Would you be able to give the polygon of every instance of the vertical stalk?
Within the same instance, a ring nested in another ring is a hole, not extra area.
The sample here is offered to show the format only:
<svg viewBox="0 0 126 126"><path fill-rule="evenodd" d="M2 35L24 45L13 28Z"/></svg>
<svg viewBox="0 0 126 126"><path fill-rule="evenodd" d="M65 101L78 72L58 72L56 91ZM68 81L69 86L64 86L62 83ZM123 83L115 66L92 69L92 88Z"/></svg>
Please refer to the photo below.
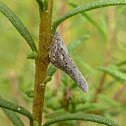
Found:
<svg viewBox="0 0 126 126"><path fill-rule="evenodd" d="M126 90L126 86L122 85L120 88L115 94L113 98L114 100L119 101L120 99L121 94Z"/></svg>
<svg viewBox="0 0 126 126"><path fill-rule="evenodd" d="M114 28L115 30L114 22L115 8L116 7L109 7L108 16L108 47L107 48L105 61L104 65L106 68L109 64L111 57L112 53L112 49L114 42ZM100 94L104 85L106 77L106 73L103 73L101 77L100 84L99 82L99 87L98 87L94 96L94 97L93 101L96 102L97 100L98 94Z"/></svg>
<svg viewBox="0 0 126 126"><path fill-rule="evenodd" d="M47 10L43 9L44 10L39 9L40 15L40 21L39 36L39 40L38 55L35 61L35 84L34 89L33 106L33 119L37 121L39 124L39 126L41 126L42 120L42 115L44 102L45 86L46 86L43 82L46 77L47 68L49 63L49 58L48 54L49 50L49 47L52 41L51 25L52 17L53 1L54 0L48 0L48 8Z"/></svg>

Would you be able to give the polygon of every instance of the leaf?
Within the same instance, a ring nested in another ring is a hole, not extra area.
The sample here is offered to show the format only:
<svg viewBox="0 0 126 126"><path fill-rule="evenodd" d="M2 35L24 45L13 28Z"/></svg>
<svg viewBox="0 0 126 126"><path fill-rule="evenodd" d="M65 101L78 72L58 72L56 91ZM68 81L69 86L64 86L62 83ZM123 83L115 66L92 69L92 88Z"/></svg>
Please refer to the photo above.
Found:
<svg viewBox="0 0 126 126"><path fill-rule="evenodd" d="M111 75L121 80L126 81L126 74L124 74L121 72L114 69L107 67L109 68L105 67L98 67L98 69Z"/></svg>
<svg viewBox="0 0 126 126"><path fill-rule="evenodd" d="M47 118L52 118L57 117L64 114L64 115L69 113L66 111L62 108L63 109L58 109L57 111L49 113L46 113L44 117Z"/></svg>
<svg viewBox="0 0 126 126"><path fill-rule="evenodd" d="M87 103L89 104L81 105L80 105L75 108L75 112L81 112L79 111L83 112L82 111L86 112L99 111L105 111L112 108L113 107L111 107L108 105L104 104L92 103Z"/></svg>
<svg viewBox="0 0 126 126"><path fill-rule="evenodd" d="M83 68L84 69L95 75L95 72L93 68L91 68L91 66L83 61L79 56L73 57L76 59L74 60L78 60L77 61Z"/></svg>
<svg viewBox="0 0 126 126"><path fill-rule="evenodd" d="M10 21L22 36L27 42L31 48L33 52L34 51L37 52L37 50L34 40L33 40L31 35L28 30L22 22L15 14L12 10L7 7L4 3L0 2L0 10Z"/></svg>
<svg viewBox="0 0 126 126"><path fill-rule="evenodd" d="M52 77L50 76L46 76L45 81L44 79L43 83L46 84L52 80Z"/></svg>
<svg viewBox="0 0 126 126"><path fill-rule="evenodd" d="M16 112L28 117L30 121L30 124L34 123L33 122L32 116L30 112L21 106L15 104L5 100L0 97L0 107L11 110L15 112Z"/></svg>
<svg viewBox="0 0 126 126"><path fill-rule="evenodd" d="M126 61L123 61L117 64L117 66L120 66L118 67L125 65L126 65Z"/></svg>
<svg viewBox="0 0 126 126"><path fill-rule="evenodd" d="M89 35L85 35L77 39L72 41L67 45L67 50L68 48L69 53L72 53L78 46L84 42L85 42L85 39L86 41L89 37ZM52 76L57 70L57 68L53 65L51 64L48 69L47 74L47 76Z"/></svg>
<svg viewBox="0 0 126 126"><path fill-rule="evenodd" d="M33 98L34 94L34 91L30 89L26 90L25 94L30 98Z"/></svg>
<svg viewBox="0 0 126 126"><path fill-rule="evenodd" d="M44 10L48 10L48 0L44 0L43 6L44 4Z"/></svg>
<svg viewBox="0 0 126 126"><path fill-rule="evenodd" d="M100 25L90 16L86 13L81 13L82 15L83 16L93 25L102 33L105 38L107 37L106 34ZM75 8L76 7L78 7L78 5L72 2L68 2L68 4Z"/></svg>
<svg viewBox="0 0 126 126"><path fill-rule="evenodd" d="M110 105L113 110L115 107L121 107L121 103L117 101L112 98L110 98L105 95L100 94L102 95L99 96L99 100L102 101L102 104L106 104L106 102L109 107Z"/></svg>
<svg viewBox="0 0 126 126"><path fill-rule="evenodd" d="M53 76L53 75L57 70L57 68L52 64L50 64L50 65L47 72L47 76Z"/></svg>
<svg viewBox="0 0 126 126"><path fill-rule="evenodd" d="M34 51L33 51L27 55L27 59L36 59L38 54L39 53L37 53Z"/></svg>
<svg viewBox="0 0 126 126"><path fill-rule="evenodd" d="M88 39L89 39L89 35L85 35L80 37L79 38L74 40L70 42L69 43L67 46L68 52L71 53L80 45Z"/></svg>
<svg viewBox="0 0 126 126"><path fill-rule="evenodd" d="M39 124L36 120L33 122L33 126L39 126Z"/></svg>
<svg viewBox="0 0 126 126"><path fill-rule="evenodd" d="M38 2L39 7L41 10L42 12L43 10L43 1L39 0L36 0L37 4Z"/></svg>
<svg viewBox="0 0 126 126"><path fill-rule="evenodd" d="M20 118L17 114L10 110L4 109L2 109L4 112L12 122L14 125L15 126L25 126Z"/></svg>
<svg viewBox="0 0 126 126"><path fill-rule="evenodd" d="M109 6L122 5L126 5L126 0L105 0L103 1L98 1L92 2L88 4L82 5L75 8L66 13L54 22L52 26L53 30L54 34L55 32L57 27L64 21L71 17L80 13L81 13L91 10L95 9Z"/></svg>
<svg viewBox="0 0 126 126"><path fill-rule="evenodd" d="M106 39L106 42L108 42L108 26L106 25L108 25L104 16L102 15L100 16L100 20L102 28L102 29L104 32L106 36L105 35Z"/></svg>
<svg viewBox="0 0 126 126"><path fill-rule="evenodd" d="M107 118L112 120L113 119L110 113L106 112L103 113L105 114L103 114L105 118Z"/></svg>
<svg viewBox="0 0 126 126"><path fill-rule="evenodd" d="M122 13L126 10L126 6L123 6L119 8L116 13L115 19L117 22L117 20Z"/></svg>
<svg viewBox="0 0 126 126"><path fill-rule="evenodd" d="M69 120L83 120L87 121L96 122L102 124L104 124L108 126L119 126L119 125L112 121L101 116L90 114L69 114L65 115L61 115L50 120L46 122L43 126L48 126L57 122L59 122Z"/></svg>

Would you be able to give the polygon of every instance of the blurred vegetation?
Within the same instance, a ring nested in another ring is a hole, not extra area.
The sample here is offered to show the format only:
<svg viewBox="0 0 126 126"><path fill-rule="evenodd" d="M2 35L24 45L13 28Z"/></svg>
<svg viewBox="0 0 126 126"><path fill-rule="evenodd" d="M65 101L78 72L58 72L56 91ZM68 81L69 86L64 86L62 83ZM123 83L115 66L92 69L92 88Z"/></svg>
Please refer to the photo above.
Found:
<svg viewBox="0 0 126 126"><path fill-rule="evenodd" d="M67 20L58 27L58 29L62 36L64 40L65 44L69 44L69 42L87 34L90 36L89 39L79 45L71 54L76 64L82 73L85 77L89 85L90 89L88 94L84 94L74 83L67 75L62 72L58 70L52 81L47 84L45 98L44 115L44 123L49 118L55 117L61 114L81 112L92 114L97 114L113 120L122 126L126 125L125 117L126 119L126 97L125 99L126 91L126 55L125 57L126 51L126 6L118 6L116 7L108 7L94 10L86 13L102 28L106 35L107 40L99 29L87 19L84 15L80 14L71 18ZM6 99L22 106L26 108L30 111L32 110L32 99L28 98L25 93L27 89L33 89L34 83L34 60L28 60L27 55L30 49L23 38L20 35L7 19L0 13L0 80L0 96ZM38 7L36 1L32 1L28 0L27 1L11 0L12 1L4 0L0 0L11 8L20 18L27 27L32 35L37 45L38 44L39 18ZM60 16L64 13L73 8L68 2L67 0L54 0L54 11L53 20L57 19ZM100 124L83 121L66 121L51 125L54 126L101 126ZM0 126L11 126L13 125L0 108ZM78 5L85 4L96 0L73 0ZM22 116L21 117L27 126L28 126L28 119ZM120 73L124 75L124 79L119 78ZM107 74L103 73L107 70ZM105 68L109 66L106 70ZM112 69L110 71L107 69Z"/></svg>

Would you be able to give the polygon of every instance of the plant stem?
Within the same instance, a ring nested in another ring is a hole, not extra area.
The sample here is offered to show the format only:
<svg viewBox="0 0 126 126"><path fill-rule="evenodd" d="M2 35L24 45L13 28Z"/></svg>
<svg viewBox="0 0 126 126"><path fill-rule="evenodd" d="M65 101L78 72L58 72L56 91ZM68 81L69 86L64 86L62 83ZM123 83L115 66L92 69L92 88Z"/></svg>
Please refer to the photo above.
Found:
<svg viewBox="0 0 126 126"><path fill-rule="evenodd" d="M109 27L108 32L108 39L109 43L108 41L108 47L107 48L105 61L104 65L106 68L109 64L111 57L112 53L112 49L114 42L114 28L115 30L114 25L114 19L115 11L115 7L109 7L108 18L108 29ZM96 102L99 94L100 94L103 88L106 77L106 73L103 73L101 77L100 84L99 82L99 87L98 87L94 96L93 101Z"/></svg>
<svg viewBox="0 0 126 126"><path fill-rule="evenodd" d="M64 94L62 104L63 108L67 111L69 111L69 101L72 97L72 92L70 90L68 85L67 84Z"/></svg>
<svg viewBox="0 0 126 126"><path fill-rule="evenodd" d="M48 9L46 10L41 11L41 9L39 9L40 15L40 21L39 38L39 42L38 55L35 61L36 68L35 69L35 84L34 89L33 106L33 119L37 121L39 124L39 126L41 126L42 120L42 115L44 102L45 86L46 86L43 82L46 77L47 68L49 63L49 57L48 53L49 51L49 47L52 41L51 23L52 19L52 12L53 4L53 0L49 0L48 3Z"/></svg>
<svg viewBox="0 0 126 126"><path fill-rule="evenodd" d="M121 94L126 90L126 88L123 84L120 88L115 94L113 98L114 100L119 101L120 99Z"/></svg>

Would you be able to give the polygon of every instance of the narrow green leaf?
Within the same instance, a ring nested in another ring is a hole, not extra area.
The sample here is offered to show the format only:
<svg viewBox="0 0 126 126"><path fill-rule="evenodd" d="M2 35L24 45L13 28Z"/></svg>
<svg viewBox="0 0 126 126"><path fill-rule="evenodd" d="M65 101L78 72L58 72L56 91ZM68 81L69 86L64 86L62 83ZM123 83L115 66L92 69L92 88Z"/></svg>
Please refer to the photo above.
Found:
<svg viewBox="0 0 126 126"><path fill-rule="evenodd" d="M44 0L44 10L47 10L48 8L48 0Z"/></svg>
<svg viewBox="0 0 126 126"><path fill-rule="evenodd" d="M67 48L70 54L80 45L84 42L85 42L85 39L86 41L89 37L89 35L85 35L77 39L70 42L67 46ZM49 67L47 72L47 76L52 76L57 70L57 68L53 65L51 64Z"/></svg>
<svg viewBox="0 0 126 126"><path fill-rule="evenodd" d="M53 76L53 75L57 70L57 68L52 64L50 64L50 65L47 72L47 76Z"/></svg>
<svg viewBox="0 0 126 126"><path fill-rule="evenodd" d="M11 110L15 112L16 112L28 117L30 121L30 124L34 123L33 122L32 116L30 112L21 106L15 104L5 100L0 97L0 107Z"/></svg>
<svg viewBox="0 0 126 126"><path fill-rule="evenodd" d="M98 67L98 69L111 75L121 80L126 81L126 74L123 73L114 69L107 67L109 68L105 67Z"/></svg>
<svg viewBox="0 0 126 126"><path fill-rule="evenodd" d="M52 31L55 32L57 27L64 21L71 17L80 13L95 9L109 6L122 5L126 5L126 0L105 0L103 1L98 1L92 2L88 4L82 5L75 8L66 13L57 20L54 22L52 26L54 30Z"/></svg>
<svg viewBox="0 0 126 126"><path fill-rule="evenodd" d="M38 2L39 7L41 10L42 12L43 10L43 1L41 0L36 0L37 4Z"/></svg>
<svg viewBox="0 0 126 126"><path fill-rule="evenodd" d="M99 100L102 101L102 104L106 104L107 103L106 107L107 105L112 107L110 108L112 109L116 107L121 107L121 103L120 102L113 99L114 98L109 98L105 95L100 94L102 95L99 96Z"/></svg>
<svg viewBox="0 0 126 126"><path fill-rule="evenodd" d="M10 21L22 36L27 42L31 48L33 52L34 51L37 52L37 50L34 40L33 40L31 35L28 30L22 22L15 14L12 10L7 7L4 3L0 2L0 10Z"/></svg>
<svg viewBox="0 0 126 126"><path fill-rule="evenodd" d="M80 105L75 108L75 112L81 112L79 111L84 112L98 111L105 111L112 108L113 107L108 106L110 105L96 103L88 103L90 104Z"/></svg>
<svg viewBox="0 0 126 126"><path fill-rule="evenodd" d="M4 112L12 122L14 125L15 126L25 126L19 116L14 112L10 110L4 109L2 109Z"/></svg>
<svg viewBox="0 0 126 126"><path fill-rule="evenodd" d="M70 42L69 43L67 46L68 52L71 53L80 45L84 42L89 39L89 35L85 35L80 37L79 38L74 40Z"/></svg>
<svg viewBox="0 0 126 126"><path fill-rule="evenodd" d="M117 20L122 13L126 10L126 6L123 6L119 8L116 13L115 19L117 22Z"/></svg>
<svg viewBox="0 0 126 126"><path fill-rule="evenodd" d="M34 90L28 89L30 90L26 90L25 94L30 98L33 98L34 94Z"/></svg>
<svg viewBox="0 0 126 126"><path fill-rule="evenodd" d="M108 25L104 16L102 15L100 16L100 20L101 24L100 22L103 32L104 30L104 32L106 36L105 35L106 39L106 42L108 42Z"/></svg>
<svg viewBox="0 0 126 126"><path fill-rule="evenodd" d="M53 112L49 113L49 112L45 114L45 116L43 117L48 118L53 118L57 117L61 115L69 114L70 113L66 111L62 108L63 109L58 109L58 110L52 113Z"/></svg>
<svg viewBox="0 0 126 126"><path fill-rule="evenodd" d="M118 67L125 65L126 65L126 61L123 61L117 64L117 66L120 66Z"/></svg>
<svg viewBox="0 0 126 126"><path fill-rule="evenodd" d="M108 112L104 112L104 114L103 114L105 118L109 118L107 119L113 120L112 115Z"/></svg>
<svg viewBox="0 0 126 126"><path fill-rule="evenodd" d="M28 53L27 59L36 59L38 54L39 53L37 53L34 51L32 51L29 55Z"/></svg>
<svg viewBox="0 0 126 126"><path fill-rule="evenodd" d="M51 76L47 76L43 82L45 84L46 84L52 80L52 77Z"/></svg>
<svg viewBox="0 0 126 126"><path fill-rule="evenodd" d="M90 16L86 13L81 13L82 15L83 16L93 25L102 33L106 40L106 34L100 25ZM68 4L75 8L76 7L78 7L78 5L72 2L68 2Z"/></svg>
<svg viewBox="0 0 126 126"><path fill-rule="evenodd" d="M94 71L92 67L91 69L91 66L82 60L79 56L75 56L74 59L75 57L75 61L76 59L78 63L87 71L95 75L95 71Z"/></svg>
<svg viewBox="0 0 126 126"><path fill-rule="evenodd" d="M104 124L108 126L120 126L113 121L105 118L101 116L90 114L69 114L67 115L62 115L54 118L46 122L43 126L48 126L57 122L59 122L69 120L83 120L87 121L96 122L102 124Z"/></svg>
<svg viewBox="0 0 126 126"><path fill-rule="evenodd" d="M39 124L36 120L34 121L33 122L33 126L39 126Z"/></svg>

